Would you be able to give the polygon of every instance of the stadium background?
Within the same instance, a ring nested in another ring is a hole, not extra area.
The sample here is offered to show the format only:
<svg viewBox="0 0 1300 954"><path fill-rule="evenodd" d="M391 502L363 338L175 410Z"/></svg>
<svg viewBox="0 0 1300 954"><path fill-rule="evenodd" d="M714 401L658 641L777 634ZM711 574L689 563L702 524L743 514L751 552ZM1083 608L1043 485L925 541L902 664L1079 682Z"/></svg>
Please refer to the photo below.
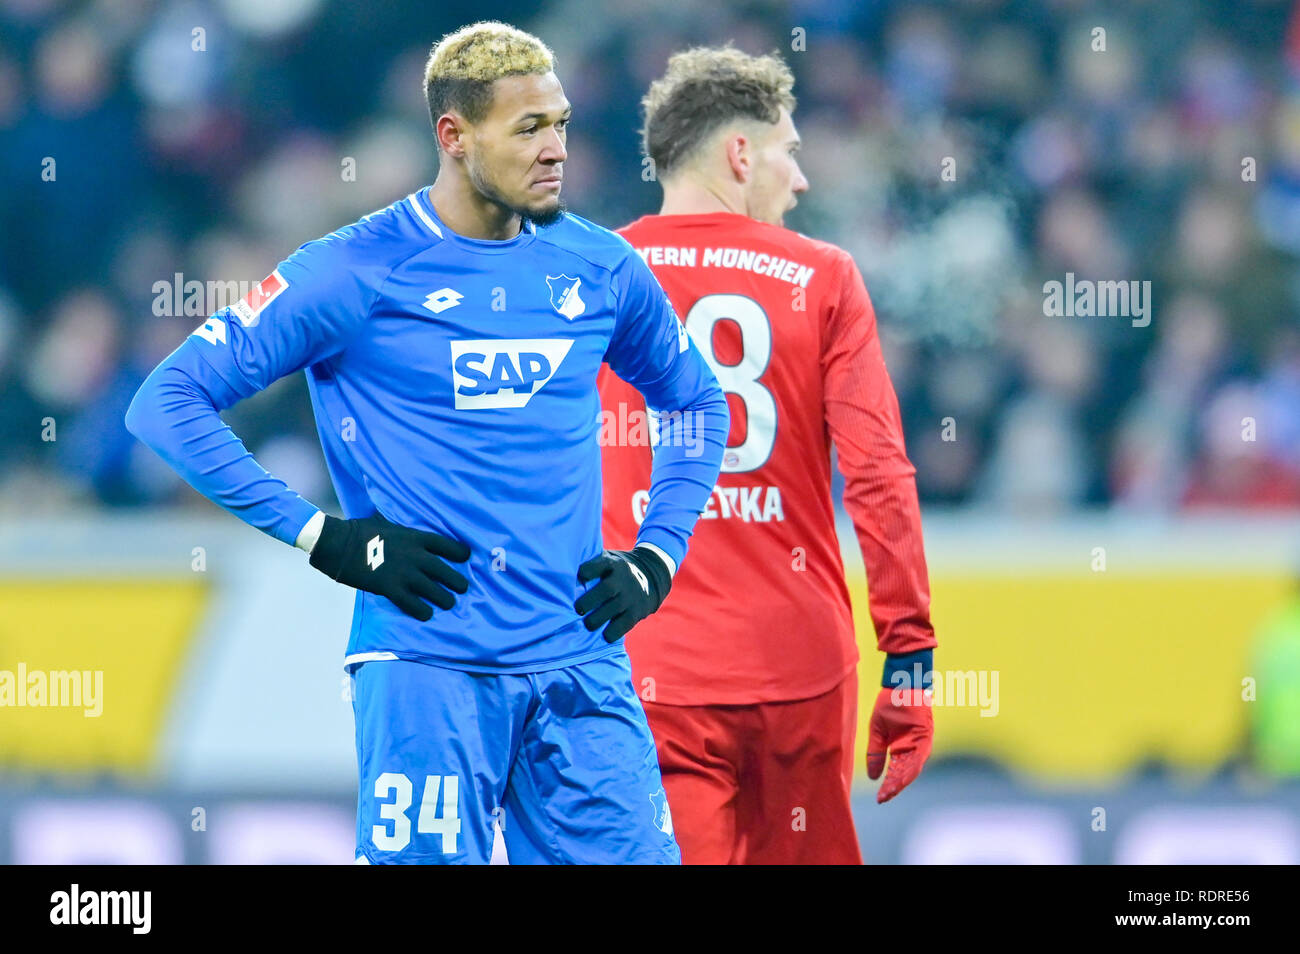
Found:
<svg viewBox="0 0 1300 954"><path fill-rule="evenodd" d="M0 671L102 670L103 714L70 708L0 707L0 860L350 861L356 784L350 708L340 667L351 593L306 570L305 560L203 501L125 432L121 418L138 382L209 313L184 308L188 282L256 282L290 250L430 181L436 170L419 76L430 43L457 26L491 15L536 32L553 47L574 112L564 193L571 210L614 228L656 207L658 187L642 175L636 102L675 48L731 40L753 53L779 49L796 72L803 167L813 186L787 224L851 250L874 297L923 500L940 666L996 694L938 706L935 756L918 782L883 808L861 777L856 817L868 861L1300 861L1300 270L1300 19L1289 1L1152 0L1109 5L1057 0L585 3L330 3L323 0L0 0ZM301 376L285 380L225 415L266 467L327 508L333 504ZM1153 319L1045 317L1043 282L1076 278L1151 281ZM865 717L878 667L859 556L842 533L859 619Z"/></svg>

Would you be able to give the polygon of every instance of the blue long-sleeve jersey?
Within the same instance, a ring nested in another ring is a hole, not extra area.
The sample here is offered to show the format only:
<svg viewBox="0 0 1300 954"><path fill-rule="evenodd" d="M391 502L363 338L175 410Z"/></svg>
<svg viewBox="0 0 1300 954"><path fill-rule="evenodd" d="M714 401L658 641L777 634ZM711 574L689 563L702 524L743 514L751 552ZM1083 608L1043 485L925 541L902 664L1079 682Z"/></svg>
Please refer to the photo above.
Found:
<svg viewBox="0 0 1300 954"><path fill-rule="evenodd" d="M728 429L727 404L708 365L691 343L652 273L622 237L573 215L502 242L460 237L439 220L425 189L336 232L302 246L240 303L215 313L146 379L127 413L127 427L211 500L278 539L291 544L318 509L261 468L217 413L285 375L305 368L325 460L346 517L380 513L397 524L444 533L469 545L468 592L425 624L407 616L386 598L358 591L348 649L349 659L376 652L484 672L537 671L580 662L617 649L586 629L572 605L585 586L576 579L577 566L601 551L600 405L595 380L602 361L641 391L660 422L649 503L637 542L655 545L680 565L696 520L716 482Z"/></svg>

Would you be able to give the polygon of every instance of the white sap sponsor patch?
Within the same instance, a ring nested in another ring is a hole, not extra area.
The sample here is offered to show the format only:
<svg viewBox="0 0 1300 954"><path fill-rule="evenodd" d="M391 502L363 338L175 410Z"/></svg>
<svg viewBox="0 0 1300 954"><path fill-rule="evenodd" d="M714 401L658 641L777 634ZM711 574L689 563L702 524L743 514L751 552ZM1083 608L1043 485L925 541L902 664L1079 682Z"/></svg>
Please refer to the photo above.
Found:
<svg viewBox="0 0 1300 954"><path fill-rule="evenodd" d="M456 409L522 408L549 382L572 347L573 339L489 339L459 340L450 342L455 405Z"/></svg>

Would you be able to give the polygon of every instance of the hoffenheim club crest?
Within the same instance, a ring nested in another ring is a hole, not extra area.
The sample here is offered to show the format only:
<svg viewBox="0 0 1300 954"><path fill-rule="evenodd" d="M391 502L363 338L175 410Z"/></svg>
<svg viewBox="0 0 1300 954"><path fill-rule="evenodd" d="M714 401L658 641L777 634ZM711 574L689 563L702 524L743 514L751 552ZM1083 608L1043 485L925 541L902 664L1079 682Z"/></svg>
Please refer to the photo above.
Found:
<svg viewBox="0 0 1300 954"><path fill-rule="evenodd" d="M572 320L585 312L585 303L578 294L582 279L562 275L556 276L546 276L546 281L550 290L550 300L556 311L567 319Z"/></svg>
<svg viewBox="0 0 1300 954"><path fill-rule="evenodd" d="M673 831L671 811L662 785L656 792L652 793L649 797L653 810L655 827L664 833L671 836Z"/></svg>

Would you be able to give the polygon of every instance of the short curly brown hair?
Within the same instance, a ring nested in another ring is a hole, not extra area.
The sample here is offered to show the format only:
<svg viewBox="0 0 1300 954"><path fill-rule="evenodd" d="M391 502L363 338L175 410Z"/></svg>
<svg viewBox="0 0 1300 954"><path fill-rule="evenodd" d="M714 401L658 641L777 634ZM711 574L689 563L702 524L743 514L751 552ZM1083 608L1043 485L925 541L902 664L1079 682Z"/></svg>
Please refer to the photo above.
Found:
<svg viewBox="0 0 1300 954"><path fill-rule="evenodd" d="M730 45L723 47L696 47L675 54L669 59L665 75L652 83L641 104L644 113L643 150L652 158L659 173L667 173L679 166L719 127L739 117L773 125L779 120L781 106L792 112L796 103L792 91L794 79L790 70L777 54L750 56Z"/></svg>
<svg viewBox="0 0 1300 954"><path fill-rule="evenodd" d="M539 38L500 21L480 21L446 35L433 47L425 68L424 81L431 122L436 126L438 118L453 108L471 122L479 122L491 108L493 83L498 79L514 75L543 74L554 70L554 54Z"/></svg>

